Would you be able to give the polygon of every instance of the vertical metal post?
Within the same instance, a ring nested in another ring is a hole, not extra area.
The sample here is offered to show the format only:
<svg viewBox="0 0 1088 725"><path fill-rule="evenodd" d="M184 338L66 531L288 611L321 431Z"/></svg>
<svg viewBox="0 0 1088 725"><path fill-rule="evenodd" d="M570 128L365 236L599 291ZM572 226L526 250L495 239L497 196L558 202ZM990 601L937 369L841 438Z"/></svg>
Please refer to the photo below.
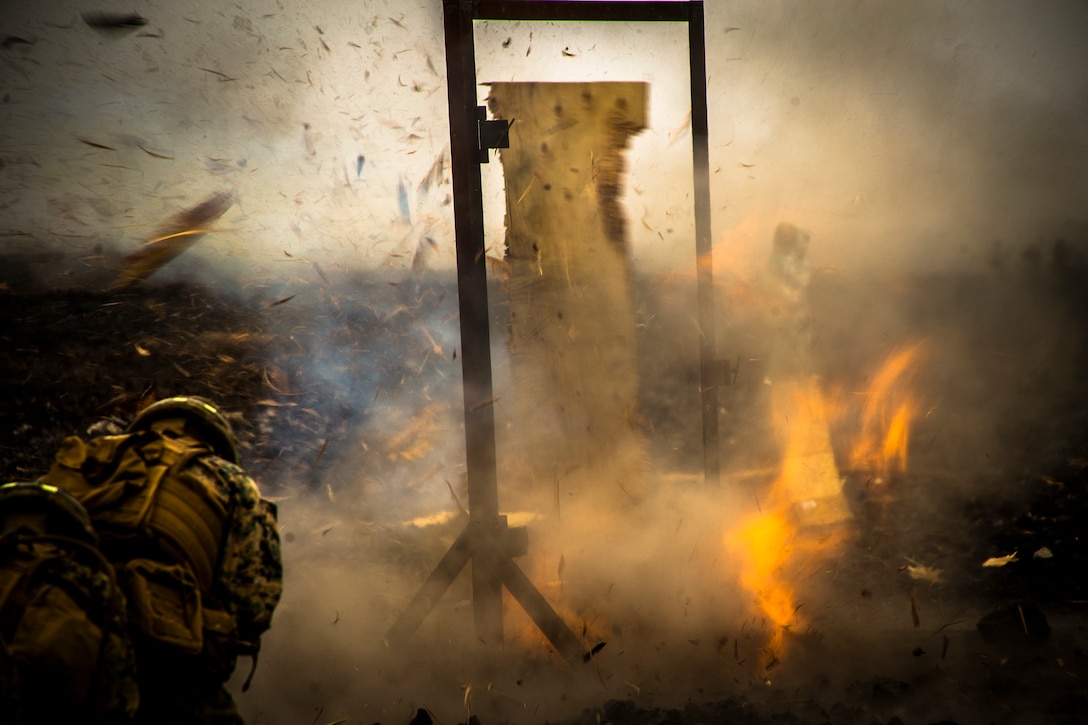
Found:
<svg viewBox="0 0 1088 725"><path fill-rule="evenodd" d="M497 486L493 396L481 178L478 156L479 143L476 95L477 89L473 35L473 0L443 0L451 141L451 156L460 324L470 525L478 543L497 533L499 517ZM503 639L502 584L496 552L499 546L477 545L472 547L472 571L474 614L477 635L487 643L498 644Z"/></svg>
<svg viewBox="0 0 1088 725"><path fill-rule="evenodd" d="M585 656L582 644L511 559L515 549L505 517L499 516L495 433L481 173L481 152L488 153L480 137L473 28L474 19L688 21L689 29L699 311L705 473L707 480L716 483L719 475L717 378L715 357L705 56L702 0L616 0L612 2L568 0L443 0L444 25L450 122L453 194L470 523L390 630L390 637L401 641L415 630L464 566L471 560L475 624L478 637L493 645L503 641L502 591L504 584L560 653L572 661Z"/></svg>
<svg viewBox="0 0 1088 725"><path fill-rule="evenodd" d="M718 389L722 376L718 374L715 323L715 301L713 271L713 247L710 217L710 194L705 44L703 2L691 2L688 23L689 36L691 119L693 152L698 315L700 331L701 402L703 426L704 473L707 484L718 485L720 478L720 449L719 438Z"/></svg>

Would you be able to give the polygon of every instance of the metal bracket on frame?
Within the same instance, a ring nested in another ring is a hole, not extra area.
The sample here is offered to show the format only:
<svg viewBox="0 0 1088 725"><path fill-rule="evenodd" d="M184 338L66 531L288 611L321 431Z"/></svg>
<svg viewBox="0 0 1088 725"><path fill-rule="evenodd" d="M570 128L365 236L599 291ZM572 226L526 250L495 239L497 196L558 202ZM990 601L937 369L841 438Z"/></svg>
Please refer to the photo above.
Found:
<svg viewBox="0 0 1088 725"><path fill-rule="evenodd" d="M489 163L489 149L510 148L509 129L514 120L487 120L487 111L485 106L477 106L477 128L479 163Z"/></svg>

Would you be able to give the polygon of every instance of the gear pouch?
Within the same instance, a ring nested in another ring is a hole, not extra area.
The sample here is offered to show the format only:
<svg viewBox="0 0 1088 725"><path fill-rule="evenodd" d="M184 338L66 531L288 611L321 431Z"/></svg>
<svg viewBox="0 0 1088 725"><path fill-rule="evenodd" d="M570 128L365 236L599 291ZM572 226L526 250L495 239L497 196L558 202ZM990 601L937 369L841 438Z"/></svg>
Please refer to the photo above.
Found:
<svg viewBox="0 0 1088 725"><path fill-rule="evenodd" d="M130 614L140 631L148 638L186 654L197 654L203 649L203 628L200 592L193 574L185 567L166 564L148 559L135 559L124 565L123 576Z"/></svg>

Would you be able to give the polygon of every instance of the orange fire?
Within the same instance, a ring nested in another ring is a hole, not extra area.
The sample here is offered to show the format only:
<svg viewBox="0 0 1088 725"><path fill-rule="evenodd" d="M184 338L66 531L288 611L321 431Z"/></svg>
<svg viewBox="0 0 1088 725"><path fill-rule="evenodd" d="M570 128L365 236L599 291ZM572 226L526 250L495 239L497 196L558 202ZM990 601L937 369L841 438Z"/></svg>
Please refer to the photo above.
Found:
<svg viewBox="0 0 1088 725"><path fill-rule="evenodd" d="M851 513L842 492L842 480L832 447L830 419L845 413L824 395L816 379L775 382L771 406L782 455L777 477L760 499L758 511L745 518L724 537L732 559L740 564L739 580L772 628L769 634L767 667L781 659L787 631L804 627L804 598L813 593L801 590L801 583L810 580L847 532ZM886 480L891 473L906 471L910 427L919 408L909 387L925 346L918 343L900 348L882 365L864 399L858 440L850 447L850 466L872 469L875 480Z"/></svg>
<svg viewBox="0 0 1088 725"><path fill-rule="evenodd" d="M768 512L751 516L727 536L727 544L733 552L743 557L740 579L742 585L755 594L757 602L763 612L776 628L776 632L795 624L796 608L792 589L780 574L789 557L792 543L796 536L796 529L786 516L778 512Z"/></svg>
<svg viewBox="0 0 1088 725"><path fill-rule="evenodd" d="M925 351L923 343L914 343L895 351L887 360L873 379L872 385L864 394L865 400L862 410L859 436L851 449L849 461L852 469L871 471L873 484L887 482L892 475L906 471L911 424L919 409L912 392L913 375Z"/></svg>
<svg viewBox="0 0 1088 725"><path fill-rule="evenodd" d="M837 539L828 535L829 529L839 529L852 516L842 494L842 482L836 467L830 439L826 403L816 380L780 382L775 386L772 408L784 455L778 475L760 502L760 510L741 521L738 526L726 534L726 545L733 559L740 562L740 584L753 594L760 611L772 625L767 645L768 668L782 656L785 632L801 624L799 595L796 583L810 575L814 566L818 567Z"/></svg>

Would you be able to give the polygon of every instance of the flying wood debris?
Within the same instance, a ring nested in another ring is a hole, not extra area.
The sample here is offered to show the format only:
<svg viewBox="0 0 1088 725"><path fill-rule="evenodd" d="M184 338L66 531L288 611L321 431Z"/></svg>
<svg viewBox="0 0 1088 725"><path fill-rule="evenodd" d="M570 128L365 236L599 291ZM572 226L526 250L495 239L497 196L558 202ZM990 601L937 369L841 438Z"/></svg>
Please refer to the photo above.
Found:
<svg viewBox="0 0 1088 725"><path fill-rule="evenodd" d="M606 646L607 642L598 642L590 651L583 655L583 662L588 662Z"/></svg>
<svg viewBox="0 0 1088 725"><path fill-rule="evenodd" d="M148 277L188 249L206 233L211 230L209 225L218 219L232 206L234 199L232 194L225 192L217 192L192 208L177 214L162 227L154 237L123 258L118 271L114 289L125 289Z"/></svg>
<svg viewBox="0 0 1088 725"><path fill-rule="evenodd" d="M911 563L904 567L913 580L927 581L933 584L942 583L942 574L941 570L921 564L911 559L907 560Z"/></svg>
<svg viewBox="0 0 1088 725"><path fill-rule="evenodd" d="M163 154L149 149L142 145L137 146L150 156L166 160L174 160L174 157L169 155Z"/></svg>
<svg viewBox="0 0 1088 725"><path fill-rule="evenodd" d="M115 148L107 145L86 139L80 137L76 137L80 142L92 147L100 149L113 151L116 150Z"/></svg>
<svg viewBox="0 0 1088 725"><path fill-rule="evenodd" d="M982 567L1002 567L1010 563L1018 561L1017 552L1013 552L1012 554L999 557L992 557L983 562Z"/></svg>
<svg viewBox="0 0 1088 725"><path fill-rule="evenodd" d="M144 26L148 23L147 19L134 12L89 11L84 13L80 16L88 26L98 29L132 29Z"/></svg>
<svg viewBox="0 0 1088 725"><path fill-rule="evenodd" d="M0 48L6 50L13 46L22 44L33 45L32 41L19 36L9 35L5 35L2 41L0 41Z"/></svg>
<svg viewBox="0 0 1088 725"><path fill-rule="evenodd" d="M236 80L236 78L230 76L220 71L213 69L201 67L199 70L218 76L221 82L227 82Z"/></svg>
<svg viewBox="0 0 1088 725"><path fill-rule="evenodd" d="M329 443L331 436L326 436L326 437L316 458L313 463L314 467L318 464L325 453Z"/></svg>

